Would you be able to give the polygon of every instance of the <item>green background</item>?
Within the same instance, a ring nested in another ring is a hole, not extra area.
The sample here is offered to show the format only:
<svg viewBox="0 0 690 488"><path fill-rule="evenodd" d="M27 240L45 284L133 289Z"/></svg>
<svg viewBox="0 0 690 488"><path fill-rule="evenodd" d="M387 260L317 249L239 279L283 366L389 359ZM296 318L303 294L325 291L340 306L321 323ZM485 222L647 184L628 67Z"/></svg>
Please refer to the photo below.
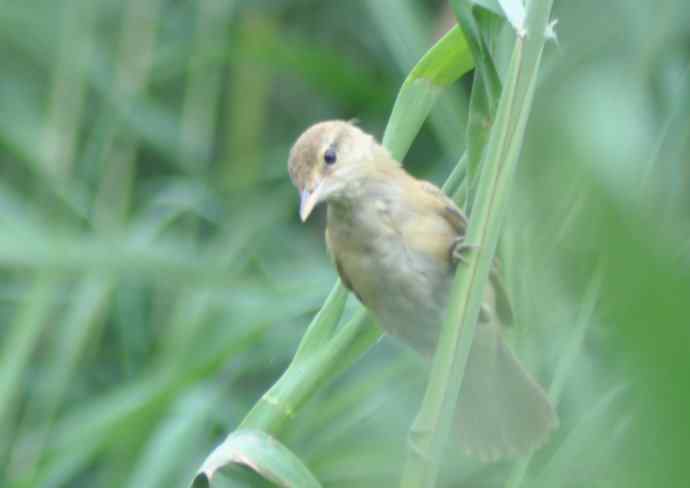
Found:
<svg viewBox="0 0 690 488"><path fill-rule="evenodd" d="M309 124L326 118L357 118L364 129L380 137L400 84L417 61L454 20L442 1L389 0L330 1L28 0L0 2L0 482L7 487L131 487L186 486L210 450L230 432L286 367L305 328L336 278L322 242L323 212L306 225L299 225L296 194L286 174L287 153L293 141ZM510 264L508 284L518 320L507 333L519 355L560 400L561 429L527 467L526 486L686 486L690 435L690 10L685 0L555 2L558 40L547 47L500 251ZM326 486L395 486L404 458L406 431L418 407L424 384L419 360L403 346L386 337L351 371L329 385L298 414L283 440ZM462 151L471 74L443 95L404 163L414 175L442 183ZM519 461L483 466L449 449L443 485L501 487L521 468ZM499 49L498 67L506 67L505 53Z"/></svg>

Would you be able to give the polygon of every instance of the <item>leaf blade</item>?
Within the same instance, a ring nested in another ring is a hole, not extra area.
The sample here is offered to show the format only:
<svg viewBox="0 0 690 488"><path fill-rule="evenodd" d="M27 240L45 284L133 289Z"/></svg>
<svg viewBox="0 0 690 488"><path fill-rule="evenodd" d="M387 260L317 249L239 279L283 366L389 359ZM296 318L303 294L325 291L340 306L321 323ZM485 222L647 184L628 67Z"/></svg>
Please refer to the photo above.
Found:
<svg viewBox="0 0 690 488"><path fill-rule="evenodd" d="M219 471L224 470L233 465L239 465L247 467L263 477L281 487L321 488L321 484L295 454L273 437L259 430L242 429L233 433L207 457L193 482L191 487L211 486L211 481Z"/></svg>

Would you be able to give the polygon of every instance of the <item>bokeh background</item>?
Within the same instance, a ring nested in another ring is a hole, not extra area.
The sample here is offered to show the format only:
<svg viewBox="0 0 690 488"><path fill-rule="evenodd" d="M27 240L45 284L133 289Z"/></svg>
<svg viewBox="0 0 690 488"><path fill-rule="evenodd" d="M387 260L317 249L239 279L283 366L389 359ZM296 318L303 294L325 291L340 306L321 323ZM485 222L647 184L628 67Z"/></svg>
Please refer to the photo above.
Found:
<svg viewBox="0 0 690 488"><path fill-rule="evenodd" d="M206 455L230 431L286 367L307 324L335 280L322 240L322 220L299 225L296 194L285 173L289 145L308 124L327 118L358 118L362 127L380 137L401 82L417 60L454 21L444 1L382 0L331 1L30 0L0 2L0 485L8 487L186 487ZM530 461L480 465L449 447L445 486L497 487L526 470L523 486L687 486L690 425L690 8L686 0L581 2L555 3L558 38L547 49L502 245L517 321L507 333L517 351L558 400L563 424L551 443ZM303 459L325 486L396 486L404 456L406 434L424 387L418 360L405 347L386 337L351 371L329 385L300 412L283 441ZM415 175L441 183L462 152L471 74L444 96L408 154L406 165Z"/></svg>

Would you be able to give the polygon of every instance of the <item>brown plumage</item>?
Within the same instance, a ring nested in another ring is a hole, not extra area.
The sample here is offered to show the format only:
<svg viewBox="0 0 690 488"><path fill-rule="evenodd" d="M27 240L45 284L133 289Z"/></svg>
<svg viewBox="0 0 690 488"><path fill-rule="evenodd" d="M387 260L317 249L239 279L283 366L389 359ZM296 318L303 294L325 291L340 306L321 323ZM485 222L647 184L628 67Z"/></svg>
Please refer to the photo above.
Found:
<svg viewBox="0 0 690 488"><path fill-rule="evenodd" d="M453 202L432 184L410 176L373 137L345 121L329 121L314 125L302 134L291 150L288 166L290 177L301 194L300 215L304 221L318 203L328 202L326 242L342 281L375 316L386 332L402 340L428 359L433 354L441 322L447 308L449 292L457 263L454 253L466 230L466 218ZM503 341L494 308L497 294L505 310L507 303L501 289L489 286L486 295L486 306L480 318L461 389L457 418L459 441L467 452L488 461L525 453L543 444L557 424L557 417L542 389L522 366Z"/></svg>

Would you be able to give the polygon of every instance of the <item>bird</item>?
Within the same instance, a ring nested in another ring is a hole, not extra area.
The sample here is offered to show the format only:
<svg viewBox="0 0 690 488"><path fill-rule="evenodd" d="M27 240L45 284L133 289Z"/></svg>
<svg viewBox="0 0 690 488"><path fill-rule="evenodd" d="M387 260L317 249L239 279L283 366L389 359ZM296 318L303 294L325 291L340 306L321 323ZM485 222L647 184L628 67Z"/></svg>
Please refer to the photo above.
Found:
<svg viewBox="0 0 690 488"><path fill-rule="evenodd" d="M442 321L446 314L452 282L458 266L462 266L468 247L463 241L469 220L452 200L433 184L411 176L375 138L350 121L329 120L314 124L300 135L290 150L288 161L288 173L300 196L299 216L304 223L320 203L327 205L325 242L341 281L373 315L381 328L430 360L435 350ZM546 393L506 344L502 331L504 321L511 316L507 292L499 284L494 266L478 322L462 382L455 414L456 438L466 454L488 462L525 455L543 446L558 425L558 416Z"/></svg>

